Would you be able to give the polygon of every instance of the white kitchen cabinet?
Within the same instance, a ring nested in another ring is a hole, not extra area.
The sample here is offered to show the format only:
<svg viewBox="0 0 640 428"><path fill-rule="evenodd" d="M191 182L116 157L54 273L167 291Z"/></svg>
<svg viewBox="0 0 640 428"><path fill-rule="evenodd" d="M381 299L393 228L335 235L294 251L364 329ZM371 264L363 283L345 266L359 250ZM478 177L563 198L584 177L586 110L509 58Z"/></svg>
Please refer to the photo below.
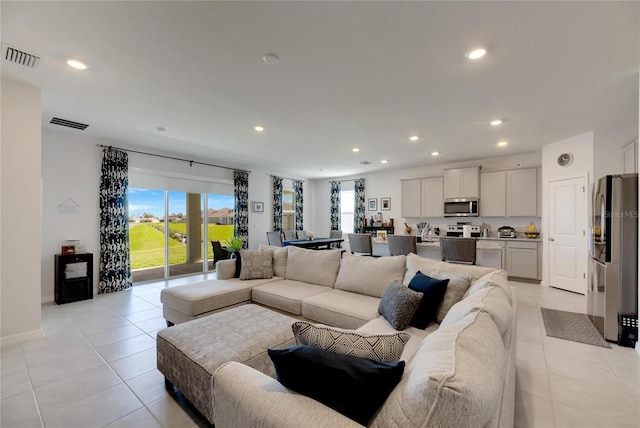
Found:
<svg viewBox="0 0 640 428"><path fill-rule="evenodd" d="M467 168L449 169L444 171L444 198L464 198L479 197L479 167L469 167Z"/></svg>
<svg viewBox="0 0 640 428"><path fill-rule="evenodd" d="M406 218L437 217L443 217L443 177L431 177L433 178L414 179L401 181L401 217Z"/></svg>
<svg viewBox="0 0 640 428"><path fill-rule="evenodd" d="M434 177L428 178L421 179L421 217L444 217L444 210L443 199L444 201L443 177Z"/></svg>
<svg viewBox="0 0 640 428"><path fill-rule="evenodd" d="M406 218L417 218L421 217L421 179L413 179L411 180L401 180L401 217Z"/></svg>
<svg viewBox="0 0 640 428"><path fill-rule="evenodd" d="M506 243L506 267L509 277L513 277L538 280L540 279L539 271L538 242L514 241Z"/></svg>
<svg viewBox="0 0 640 428"><path fill-rule="evenodd" d="M506 172L506 216L510 217L517 216L530 216L535 217L537 214L537 172L536 168L528 168L526 169L510 170Z"/></svg>
<svg viewBox="0 0 640 428"><path fill-rule="evenodd" d="M624 162L624 173L634 173L638 172L637 163L637 139L628 144L623 148Z"/></svg>
<svg viewBox="0 0 640 428"><path fill-rule="evenodd" d="M497 171L480 174L480 198L479 202L480 208L480 216L485 217L506 217L506 171Z"/></svg>

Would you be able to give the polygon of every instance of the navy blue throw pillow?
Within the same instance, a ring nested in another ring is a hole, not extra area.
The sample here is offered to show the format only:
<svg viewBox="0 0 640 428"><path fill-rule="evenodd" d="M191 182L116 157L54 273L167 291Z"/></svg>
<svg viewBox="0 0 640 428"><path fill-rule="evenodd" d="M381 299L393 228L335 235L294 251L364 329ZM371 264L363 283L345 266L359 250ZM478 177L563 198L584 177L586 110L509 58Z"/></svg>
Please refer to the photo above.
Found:
<svg viewBox="0 0 640 428"><path fill-rule="evenodd" d="M422 300L410 323L411 326L422 329L425 329L431 321L435 321L437 311L444 297L450 279L439 280L432 278L418 271L416 275L410 280L409 289L424 293Z"/></svg>
<svg viewBox="0 0 640 428"><path fill-rule="evenodd" d="M268 349L268 354L274 364L278 381L286 387L320 402L361 424L366 425L381 406L402 377L405 365L405 361L391 362L382 362L336 353L305 345L281 349Z"/></svg>

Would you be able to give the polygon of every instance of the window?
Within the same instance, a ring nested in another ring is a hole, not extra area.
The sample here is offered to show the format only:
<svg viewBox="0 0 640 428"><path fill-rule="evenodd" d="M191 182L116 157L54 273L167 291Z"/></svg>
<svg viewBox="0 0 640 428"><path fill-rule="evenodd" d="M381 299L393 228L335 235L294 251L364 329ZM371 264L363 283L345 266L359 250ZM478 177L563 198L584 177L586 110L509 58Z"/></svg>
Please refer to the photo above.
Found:
<svg viewBox="0 0 640 428"><path fill-rule="evenodd" d="M341 190L340 195L341 224L341 230L345 233L354 233L354 218L355 196L355 191L352 189L348 190Z"/></svg>

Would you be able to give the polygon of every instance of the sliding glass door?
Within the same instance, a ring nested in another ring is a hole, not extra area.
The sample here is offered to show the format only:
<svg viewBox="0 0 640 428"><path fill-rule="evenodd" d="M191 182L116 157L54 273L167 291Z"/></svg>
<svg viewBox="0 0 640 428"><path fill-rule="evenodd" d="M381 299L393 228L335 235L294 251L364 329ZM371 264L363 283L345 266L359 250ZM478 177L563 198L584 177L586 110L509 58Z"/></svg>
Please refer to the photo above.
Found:
<svg viewBox="0 0 640 428"><path fill-rule="evenodd" d="M130 245L133 282L167 279L188 274L207 272L214 269L214 256L211 241L215 240L220 241L223 247L233 235L233 195L210 195L186 192L130 188L129 193L130 235Z"/></svg>

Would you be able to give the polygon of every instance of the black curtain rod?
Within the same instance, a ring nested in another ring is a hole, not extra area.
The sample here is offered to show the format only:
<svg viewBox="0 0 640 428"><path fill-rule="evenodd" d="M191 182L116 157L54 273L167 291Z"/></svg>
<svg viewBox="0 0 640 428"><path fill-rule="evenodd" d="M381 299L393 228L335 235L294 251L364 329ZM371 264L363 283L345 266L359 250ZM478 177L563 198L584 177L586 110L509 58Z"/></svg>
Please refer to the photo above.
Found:
<svg viewBox="0 0 640 428"><path fill-rule="evenodd" d="M304 182L304 180L295 179L293 178L283 177L275 175L272 174L271 176L273 177L280 178L284 180L284 179L294 181L300 181Z"/></svg>
<svg viewBox="0 0 640 428"><path fill-rule="evenodd" d="M237 171L235 170L251 173L251 171L235 168L212 164L191 160L183 159L175 157L143 152L130 149L125 149L117 147L111 146L107 146L100 144L95 145L102 148L107 148L111 150L115 150L134 153L163 158L168 159L181 161L189 163L191 168L195 164L203 165L231 170Z"/></svg>

